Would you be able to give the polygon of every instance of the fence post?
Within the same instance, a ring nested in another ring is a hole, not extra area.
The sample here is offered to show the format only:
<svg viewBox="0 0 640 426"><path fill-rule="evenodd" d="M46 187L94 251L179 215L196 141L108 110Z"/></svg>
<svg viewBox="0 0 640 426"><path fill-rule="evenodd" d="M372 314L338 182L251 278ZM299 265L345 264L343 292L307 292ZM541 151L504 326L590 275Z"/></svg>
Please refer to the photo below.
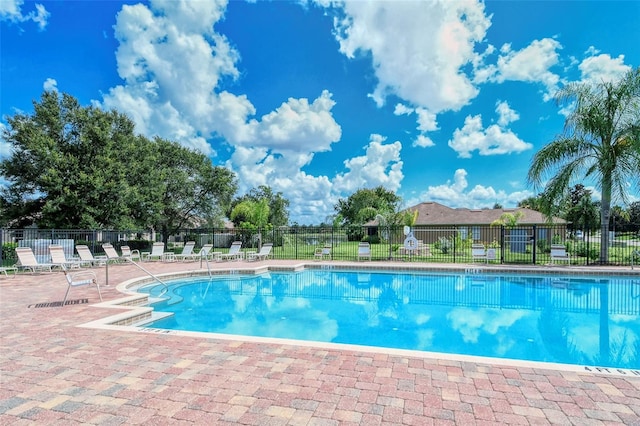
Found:
<svg viewBox="0 0 640 426"><path fill-rule="evenodd" d="M533 265L536 265L537 261L536 256L537 258L537 225L534 224L533 227L532 249L533 261Z"/></svg>
<svg viewBox="0 0 640 426"><path fill-rule="evenodd" d="M332 223L331 243L330 258L330 260L333 260L334 252L335 234L335 227Z"/></svg>
<svg viewBox="0 0 640 426"><path fill-rule="evenodd" d="M590 230L586 230L586 232L584 233L586 240L586 264L588 267L590 260L590 248L591 232Z"/></svg>
<svg viewBox="0 0 640 426"><path fill-rule="evenodd" d="M454 264L457 263L456 260L456 242L458 235L458 228L456 227L454 228L453 247L453 262Z"/></svg>
<svg viewBox="0 0 640 426"><path fill-rule="evenodd" d="M501 257L501 264L505 264L505 255L504 257L505 249L505 229L504 225L500 225L500 237Z"/></svg>

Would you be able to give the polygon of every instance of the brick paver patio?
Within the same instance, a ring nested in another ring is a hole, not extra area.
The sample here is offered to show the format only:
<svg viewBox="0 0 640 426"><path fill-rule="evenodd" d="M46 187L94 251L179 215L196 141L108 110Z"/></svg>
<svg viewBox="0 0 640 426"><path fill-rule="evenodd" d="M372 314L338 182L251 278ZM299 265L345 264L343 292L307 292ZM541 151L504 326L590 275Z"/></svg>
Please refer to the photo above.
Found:
<svg viewBox="0 0 640 426"><path fill-rule="evenodd" d="M61 300L67 287L61 271L36 275L20 274L17 278L0 276L0 425L146 424L155 425L203 424L294 425L398 424L415 425L493 425L500 424L537 425L549 424L572 425L640 425L640 377L592 374L582 372L446 360L366 351L346 350L310 345L289 345L175 335L82 328L76 326L119 311L90 306L99 301L95 287L72 288L70 299L88 298L90 303L55 307L34 307L30 305ZM142 273L131 265L109 267L110 285L102 288L105 301L122 297L114 285ZM198 267L197 263L156 263L144 263L154 273ZM104 283L104 268L95 269Z"/></svg>

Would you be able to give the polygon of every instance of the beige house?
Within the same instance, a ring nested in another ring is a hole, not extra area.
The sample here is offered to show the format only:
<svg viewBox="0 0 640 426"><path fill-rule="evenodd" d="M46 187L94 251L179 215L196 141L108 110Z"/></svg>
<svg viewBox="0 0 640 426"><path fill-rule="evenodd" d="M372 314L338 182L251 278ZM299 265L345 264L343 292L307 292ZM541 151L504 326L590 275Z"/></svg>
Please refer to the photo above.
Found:
<svg viewBox="0 0 640 426"><path fill-rule="evenodd" d="M516 242L524 244L532 240L536 231L536 240L546 240L550 242L552 237L557 234L564 236L566 232L566 221L555 217L550 223L543 214L537 211L525 208L481 209L451 208L436 202L424 202L408 208L404 211L417 211L418 213L413 232L415 238L427 244L432 244L443 236L459 235L463 239L471 239L476 242L488 245L497 244L501 242L510 243ZM514 228L504 229L504 235L502 235L502 226L491 226L492 223L499 219L505 212L514 214L519 211L522 215ZM366 225L377 227L377 222L373 221Z"/></svg>

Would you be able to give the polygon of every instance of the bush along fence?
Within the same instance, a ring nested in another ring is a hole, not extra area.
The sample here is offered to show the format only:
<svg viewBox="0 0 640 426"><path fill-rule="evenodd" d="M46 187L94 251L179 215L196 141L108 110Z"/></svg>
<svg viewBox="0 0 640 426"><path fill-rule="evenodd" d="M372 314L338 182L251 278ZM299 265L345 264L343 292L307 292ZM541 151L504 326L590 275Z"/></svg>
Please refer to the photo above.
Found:
<svg viewBox="0 0 640 426"><path fill-rule="evenodd" d="M75 245L86 244L96 256L103 253L102 243L110 243L117 249L124 245L140 251L149 251L154 241L166 242L166 250L180 253L185 241L195 241L198 248L211 243L217 252L227 250L233 241L241 241L243 249L256 251L262 243L273 243L272 257L276 259L317 260L316 250L326 246L328 254L320 258L324 260L358 260L358 244L364 241L370 244L371 260L388 260L414 262L455 263L536 264L552 264L551 247L561 245L568 256L565 262L574 265L600 264L600 234L596 232L571 231L564 225L533 225L511 227L478 225L480 226L458 226L374 227L356 226L343 228L302 226L255 230L225 228L187 229L166 236L150 230L63 230L25 229L0 229L0 241L2 248L2 266L12 265L16 262L15 247L29 245L40 260L46 261L50 244L62 245L67 256L75 255ZM636 265L640 263L640 235L636 233L610 233L607 265ZM476 244L482 244L486 250L486 258L474 258L472 246Z"/></svg>

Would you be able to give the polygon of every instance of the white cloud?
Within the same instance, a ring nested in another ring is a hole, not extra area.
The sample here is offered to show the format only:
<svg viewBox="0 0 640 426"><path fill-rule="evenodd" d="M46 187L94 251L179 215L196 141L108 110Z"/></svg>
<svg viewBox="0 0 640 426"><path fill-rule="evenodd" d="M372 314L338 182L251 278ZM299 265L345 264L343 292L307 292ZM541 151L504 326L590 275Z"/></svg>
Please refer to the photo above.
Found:
<svg viewBox="0 0 640 426"><path fill-rule="evenodd" d="M365 147L365 155L351 158L344 161L346 172L338 174L332 178L327 176L311 176L301 169L312 161L313 153L267 147L238 146L226 165L237 172L241 193L259 185L268 185L275 191L283 192L290 202L290 216L292 220L302 223L317 223L335 213L334 206L339 198L347 196L361 188L381 186L393 191L397 191L403 178L402 168L403 164L400 158L401 143L397 141L390 144L384 144L385 138L379 135L371 135L370 143Z"/></svg>
<svg viewBox="0 0 640 426"><path fill-rule="evenodd" d="M239 56L224 37L214 32L213 27L223 14L226 6L226 1L213 2L152 1L148 7L141 4L124 6L117 16L115 35L120 44L116 54L119 75L125 81L124 85L112 88L103 97L103 106L110 108L115 108L129 114L135 122L137 130L150 137L157 135L175 140L211 155L215 154L205 139L217 135L240 138L245 130L247 116L255 111L246 97L233 95L226 92L216 93L216 88L221 78L235 78L240 74L234 65Z"/></svg>
<svg viewBox="0 0 640 426"><path fill-rule="evenodd" d="M425 135L421 135L423 134L417 136L417 137L412 144L412 146L417 147L423 147L421 148L431 147L435 146L435 144L430 138Z"/></svg>
<svg viewBox="0 0 640 426"><path fill-rule="evenodd" d="M577 66L581 72L581 77L583 82L601 83L603 81L610 81L619 79L632 68L624 64L624 55L619 55L616 59L607 54L596 54L599 52L592 46L587 52L590 56L587 57Z"/></svg>
<svg viewBox="0 0 640 426"><path fill-rule="evenodd" d="M397 103L394 109L394 114L397 115L408 115L414 112L414 109L400 103Z"/></svg>
<svg viewBox="0 0 640 426"><path fill-rule="evenodd" d="M335 104L329 92L325 90L319 97L310 104L307 99L290 99L274 111L262 117L257 130L258 138L251 144L265 144L276 150L286 150L308 152L314 152L329 151L331 143L339 140L341 136L341 129L331 115L331 110Z"/></svg>
<svg viewBox="0 0 640 426"><path fill-rule="evenodd" d="M333 206L337 201L337 197L332 191L332 184L327 176L311 176L300 169L312 160L313 156L307 154L287 152L283 155L271 153L267 147L242 147L237 147L227 165L236 172L240 186L239 191L243 193L254 187L261 185L269 185L274 191L284 193L290 202L290 218L301 223L317 223L333 212Z"/></svg>
<svg viewBox="0 0 640 426"><path fill-rule="evenodd" d="M508 193L503 190L497 190L490 186L485 186L478 184L469 190L467 177L468 173L465 169L457 169L454 174L453 180L449 180L445 183L438 185L429 186L416 197L405 200L405 207L409 207L418 203L428 201L434 201L453 208L461 207L470 208L481 208L490 207L497 202L506 207L515 207L519 201L520 201L535 194L527 190Z"/></svg>
<svg viewBox="0 0 640 426"><path fill-rule="evenodd" d="M333 181L334 189L339 193L351 193L361 188L370 188L378 186L382 186L391 191L396 191L400 188L400 184L403 177L402 169L403 163L400 158L400 153L402 145L399 141L389 144L384 144L385 138L380 135L373 134L367 147L365 155L352 158L344 161L344 165L348 170L347 172L338 174Z"/></svg>
<svg viewBox="0 0 640 426"><path fill-rule="evenodd" d="M434 114L428 110L424 108L417 108L416 112L418 116L418 129L422 132L426 132L438 130L438 126L436 118L436 114Z"/></svg>
<svg viewBox="0 0 640 426"><path fill-rule="evenodd" d="M501 126L505 126L515 121L517 121L520 117L518 113L514 110L510 108L508 102L504 101L498 101L496 104L496 112L498 115L498 124Z"/></svg>
<svg viewBox="0 0 640 426"><path fill-rule="evenodd" d="M309 153L330 150L330 145L340 139L341 129L330 113L335 103L327 90L314 100L290 98L274 111L263 116L261 121L251 117L257 112L247 96L217 90L221 78L236 78L240 75L235 65L240 57L224 36L213 32L214 25L224 14L226 2L196 2L152 1L148 7L141 4L123 7L118 16L114 34L120 43L116 56L119 74L126 84L112 88L104 95L102 105L125 112L135 121L137 131L150 137L158 135L197 149L210 156L217 154L206 140L221 136L232 146L270 147L272 153Z"/></svg>
<svg viewBox="0 0 640 426"><path fill-rule="evenodd" d="M335 20L336 36L340 44L340 51L348 57L353 58L360 52L371 55L378 83L372 96L378 105L382 105L388 95L395 95L414 105L427 108L434 113L449 110L459 110L479 93L462 69L473 61L476 55L473 51L475 44L483 40L491 22L484 12L484 3L475 1L435 2L431 1L415 2L356 2L340 3L346 16Z"/></svg>
<svg viewBox="0 0 640 426"><path fill-rule="evenodd" d="M7 21L17 23L32 21L38 25L39 30L43 30L46 28L50 14L42 4L35 3L35 11L32 11L25 14L22 9L24 2L23 0L2 0L0 3L0 21Z"/></svg>
<svg viewBox="0 0 640 426"><path fill-rule="evenodd" d="M47 78L44 83L43 85L43 89L46 91L58 91L57 86L57 82L56 80L51 78Z"/></svg>
<svg viewBox="0 0 640 426"><path fill-rule="evenodd" d="M517 81L533 83L542 83L546 88L545 98L547 101L557 89L559 79L558 75L549 70L559 62L558 52L562 47L558 41L550 38L545 38L541 40L534 40L529 46L517 51L512 50L511 44L502 45L496 65L490 65L486 67L479 66L476 71L475 82L491 81L501 83L505 81ZM492 48L488 51L493 53Z"/></svg>
<svg viewBox="0 0 640 426"><path fill-rule="evenodd" d="M434 114L427 109L419 107L417 108L411 108L398 102L394 109L394 115L410 115L416 112L418 125L417 128L419 134L413 142L412 147L422 147L422 148L435 146L435 144L430 137L426 134L431 131L439 130L436 114Z"/></svg>
<svg viewBox="0 0 640 426"><path fill-rule="evenodd" d="M632 68L624 63L624 55L619 55L616 59L607 54L601 54L593 45L585 52L587 56L577 65L581 73L581 79L576 83L583 84L599 84L603 82L610 82L621 78L627 72ZM562 116L566 117L573 113L575 106L575 101L561 107L558 112Z"/></svg>
<svg viewBox="0 0 640 426"><path fill-rule="evenodd" d="M466 116L463 128L454 130L453 138L447 144L457 152L459 157L464 158L471 158L471 152L477 150L480 155L491 155L508 154L528 150L533 148L532 144L525 142L518 138L511 130L505 129L498 125L491 125L485 129L483 128L481 116ZM501 115L500 119L505 120Z"/></svg>

